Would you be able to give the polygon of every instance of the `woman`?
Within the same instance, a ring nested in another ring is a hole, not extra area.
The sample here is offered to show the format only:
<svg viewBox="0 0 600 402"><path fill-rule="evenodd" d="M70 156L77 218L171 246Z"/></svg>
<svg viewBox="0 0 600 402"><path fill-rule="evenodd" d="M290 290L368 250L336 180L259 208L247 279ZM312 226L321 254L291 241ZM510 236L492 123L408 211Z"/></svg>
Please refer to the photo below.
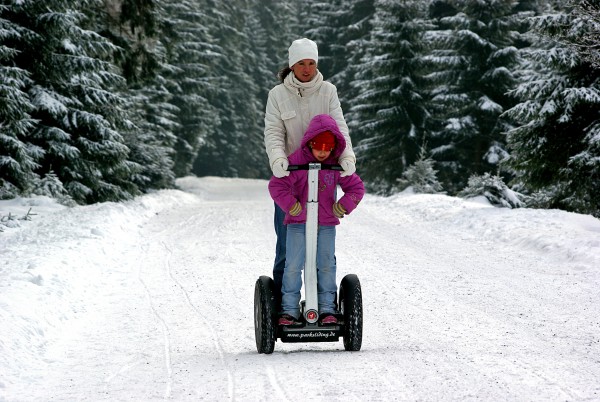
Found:
<svg viewBox="0 0 600 402"><path fill-rule="evenodd" d="M288 66L281 70L278 75L281 83L273 88L269 93L266 108L264 137L266 150L273 175L278 178L288 176L288 156L299 148L305 132L312 118L320 114L328 114L335 120L346 142L346 146L339 156L338 162L344 170L342 177L354 174L356 160L335 85L325 81L318 69L318 47L314 41L304 38L293 41L289 49ZM278 308L280 303L282 278L285 265L286 228L284 224L285 212L275 204L274 224L277 237L276 253L273 271Z"/></svg>

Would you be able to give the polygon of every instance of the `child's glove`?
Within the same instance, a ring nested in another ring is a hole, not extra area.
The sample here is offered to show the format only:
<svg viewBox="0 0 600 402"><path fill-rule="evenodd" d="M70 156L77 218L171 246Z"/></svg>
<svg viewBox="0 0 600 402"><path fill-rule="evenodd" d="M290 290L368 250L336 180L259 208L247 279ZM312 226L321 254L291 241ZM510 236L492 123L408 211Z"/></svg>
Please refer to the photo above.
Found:
<svg viewBox="0 0 600 402"><path fill-rule="evenodd" d="M336 217L342 219L347 212L343 206L336 202L333 206L333 212Z"/></svg>
<svg viewBox="0 0 600 402"><path fill-rule="evenodd" d="M274 161L274 162L272 166L273 175L278 178L281 178L289 175L291 173L287 170L289 163L287 159L288 158L279 158Z"/></svg>
<svg viewBox="0 0 600 402"><path fill-rule="evenodd" d="M297 201L289 211L289 214L294 217L299 215L301 213L302 209L300 202Z"/></svg>

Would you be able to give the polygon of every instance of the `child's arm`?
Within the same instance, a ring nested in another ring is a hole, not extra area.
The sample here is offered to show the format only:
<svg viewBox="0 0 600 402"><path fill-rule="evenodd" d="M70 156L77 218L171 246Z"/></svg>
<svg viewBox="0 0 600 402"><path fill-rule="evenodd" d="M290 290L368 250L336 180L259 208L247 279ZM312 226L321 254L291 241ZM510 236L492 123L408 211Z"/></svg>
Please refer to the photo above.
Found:
<svg viewBox="0 0 600 402"><path fill-rule="evenodd" d="M362 199L365 193L365 190L363 182L357 174L353 174L350 176L339 178L338 183L343 190L344 194L337 203L339 213L339 206L343 207L345 214L351 213L357 206Z"/></svg>
<svg viewBox="0 0 600 402"><path fill-rule="evenodd" d="M286 212L297 212L298 207L301 207L293 191L296 174L292 172L289 176L278 178L274 176L270 179L268 187L271 197L282 210ZM298 215L299 212L294 215Z"/></svg>

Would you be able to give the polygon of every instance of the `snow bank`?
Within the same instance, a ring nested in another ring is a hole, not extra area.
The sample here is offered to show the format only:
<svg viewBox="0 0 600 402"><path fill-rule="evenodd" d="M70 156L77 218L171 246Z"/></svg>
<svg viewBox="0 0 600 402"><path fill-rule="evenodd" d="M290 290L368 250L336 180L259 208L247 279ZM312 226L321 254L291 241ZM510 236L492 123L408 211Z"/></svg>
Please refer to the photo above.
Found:
<svg viewBox="0 0 600 402"><path fill-rule="evenodd" d="M70 324L84 325L93 318L94 311L85 311L86 300L94 297L95 289L102 284L103 274L106 267L115 265L114 259L135 245L138 237L137 228L148 219L166 209L192 202L195 196L179 191L162 191L123 203L105 203L67 208L46 197L23 198L0 202L1 215L23 216L30 210L34 215L31 221L16 221L1 234L2 241L0 247L0 323L0 367L14 367L18 371L6 377L26 375L21 370L27 367L35 367L42 350L47 342L61 337L66 333L78 330ZM4 386L0 378L0 389Z"/></svg>

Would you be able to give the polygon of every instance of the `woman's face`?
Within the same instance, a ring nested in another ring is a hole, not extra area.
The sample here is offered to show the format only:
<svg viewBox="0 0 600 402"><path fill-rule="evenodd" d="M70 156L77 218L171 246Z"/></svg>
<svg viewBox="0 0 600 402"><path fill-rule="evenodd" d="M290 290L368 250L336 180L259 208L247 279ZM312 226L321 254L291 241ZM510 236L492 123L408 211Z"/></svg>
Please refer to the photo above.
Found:
<svg viewBox="0 0 600 402"><path fill-rule="evenodd" d="M317 65L314 59L302 59L293 65L291 68L295 75L298 80L302 82L308 82L312 80L315 76L317 71Z"/></svg>

